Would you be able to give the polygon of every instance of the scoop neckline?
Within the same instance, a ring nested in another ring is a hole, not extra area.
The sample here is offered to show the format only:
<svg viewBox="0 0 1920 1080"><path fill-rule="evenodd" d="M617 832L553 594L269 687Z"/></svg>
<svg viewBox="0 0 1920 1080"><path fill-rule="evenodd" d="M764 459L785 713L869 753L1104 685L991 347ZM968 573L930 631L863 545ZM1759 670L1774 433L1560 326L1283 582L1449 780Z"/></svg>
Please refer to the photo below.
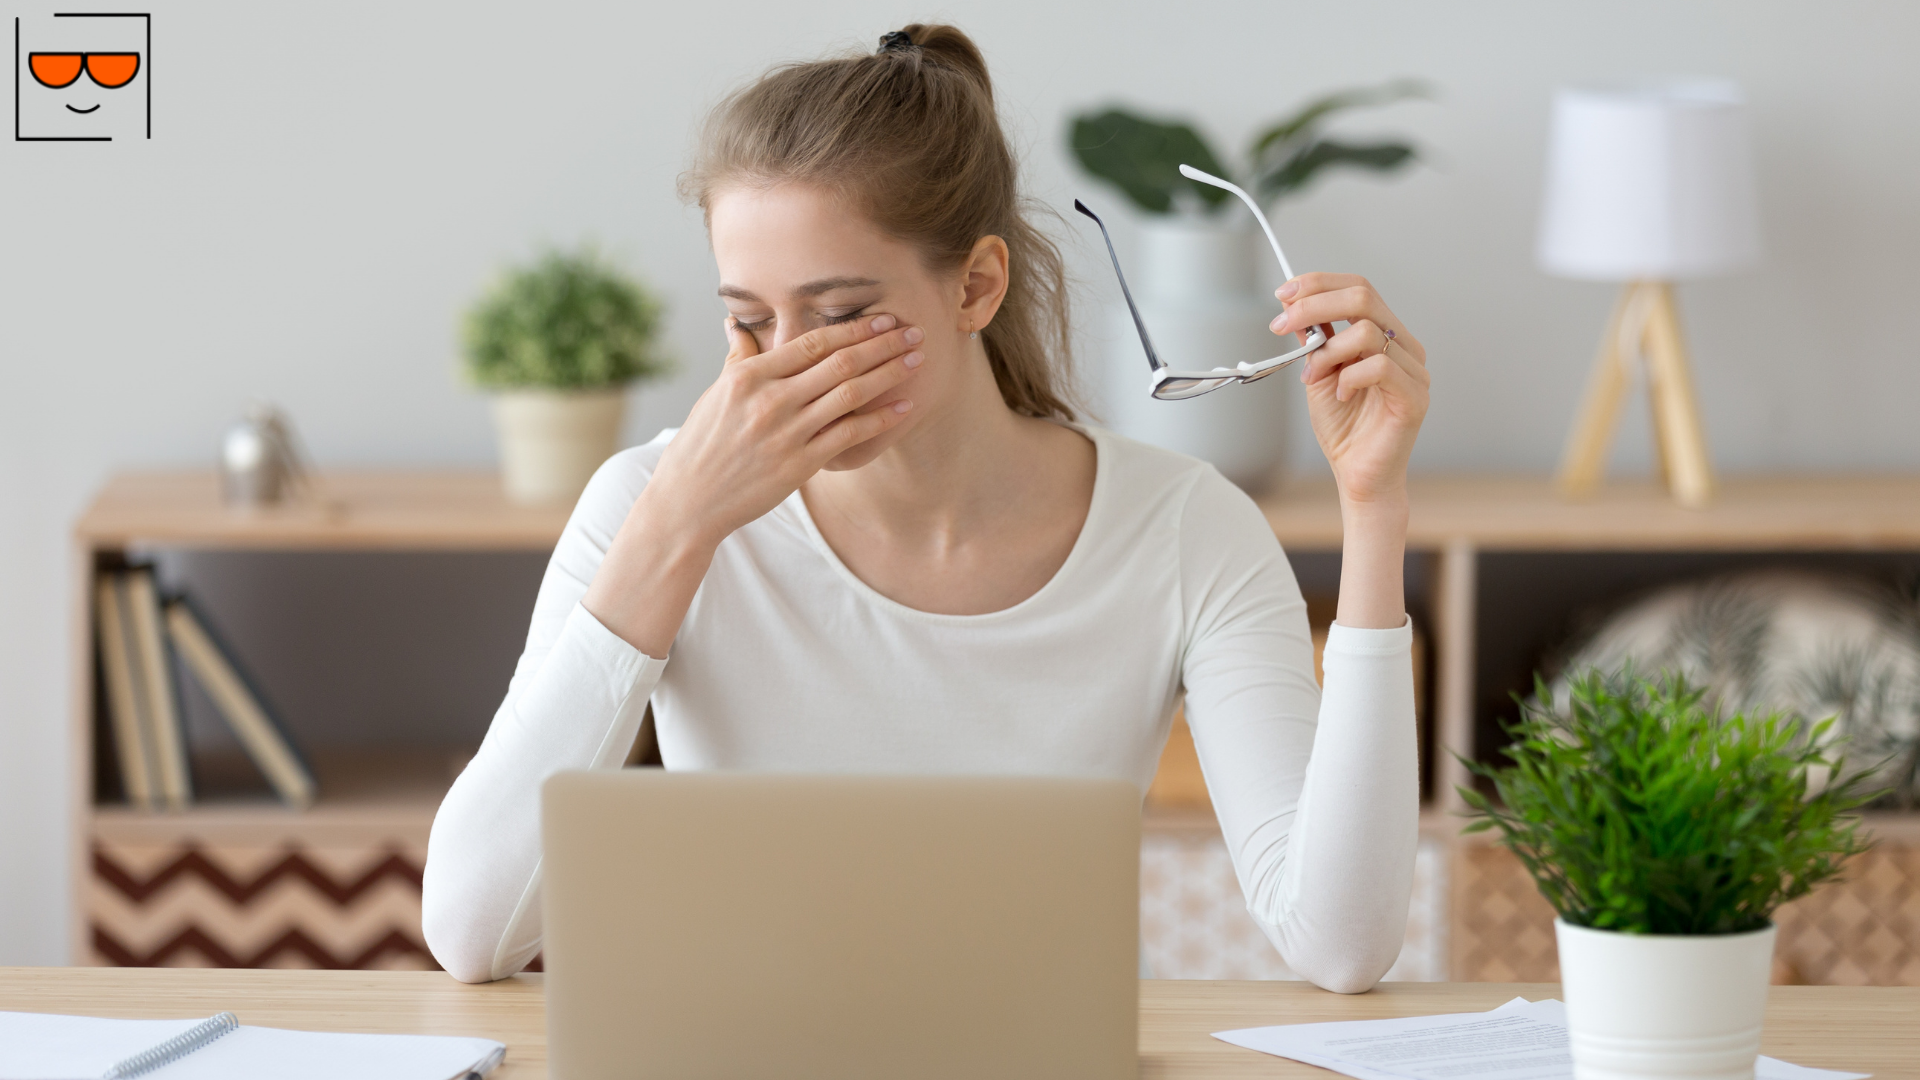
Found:
<svg viewBox="0 0 1920 1080"><path fill-rule="evenodd" d="M1040 588L1013 605L994 611L975 614L951 614L926 611L896 601L866 583L845 564L820 532L800 490L796 489L789 499L813 548L855 593L886 610L903 616L921 620L954 624L977 623L1011 618L1044 601L1048 595L1065 587L1060 583L1086 559L1085 551L1092 542L1089 538L1096 520L1103 508L1108 486L1109 454L1098 430L1074 422L1049 419L1080 434L1092 443L1096 455L1094 484L1086 516L1066 559Z"/></svg>

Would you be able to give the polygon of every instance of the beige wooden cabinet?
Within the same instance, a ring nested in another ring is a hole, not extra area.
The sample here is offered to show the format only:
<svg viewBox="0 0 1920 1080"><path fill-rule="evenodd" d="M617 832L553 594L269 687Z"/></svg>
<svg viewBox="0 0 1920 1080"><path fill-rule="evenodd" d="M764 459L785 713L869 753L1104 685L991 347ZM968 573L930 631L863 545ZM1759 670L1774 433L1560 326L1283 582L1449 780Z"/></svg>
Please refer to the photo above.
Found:
<svg viewBox="0 0 1920 1080"><path fill-rule="evenodd" d="M1649 586L1717 570L1776 562L1875 573L1920 573L1920 476L1843 476L1726 478L1712 506L1682 509L1653 483L1612 485L1580 503L1561 499L1547 479L1440 476L1414 478L1409 543L1409 608L1431 647L1431 683L1421 715L1426 804L1415 904L1399 976L1467 981L1542 981L1558 979L1550 910L1515 859L1482 838L1461 838L1457 787L1469 778L1453 753L1486 760L1498 752L1501 718L1513 715L1510 693L1529 689L1531 673L1580 615ZM1848 879L1782 911L1776 977L1793 982L1920 985L1920 815L1884 814L1870 819L1880 846L1851 866ZM1150 833L1183 838L1178 857L1200 874L1213 867L1213 905L1190 899L1200 887L1183 881L1183 903L1155 900L1149 872L1147 922L1163 911L1217 920L1211 939L1245 950L1263 943L1237 910L1222 848L1209 864L1204 813L1190 796L1197 783L1176 751L1163 765L1161 806L1149 808ZM1331 484L1300 483L1260 500L1268 519L1294 561L1310 598L1337 583L1338 509ZM1195 956L1195 967L1159 974L1227 978L1239 959Z"/></svg>
<svg viewBox="0 0 1920 1080"><path fill-rule="evenodd" d="M149 814L97 802L95 732L99 723L91 607L93 578L135 553L162 550L317 552L546 552L561 532L567 510L510 506L489 473L397 472L324 475L318 500L251 515L223 508L211 473L134 473L112 479L75 526L71 712L74 958L91 962L282 966L415 966L430 963L418 938L418 889L427 829L454 768L445 753L314 753L321 799L302 813L266 801L211 803L177 814ZM1920 566L1920 476L1727 479L1711 508L1682 510L1652 484L1611 486L1586 503L1562 502L1546 479L1431 476L1415 479L1409 553L1409 604L1423 639L1423 831L1421 899L1400 974L1421 978L1535 980L1554 978L1550 914L1511 859L1484 844L1459 841L1455 786L1467 778L1451 753L1493 754L1507 695L1576 610L1644 585L1717 568L1772 559L1865 567ZM1146 914L1149 953L1244 974L1277 974L1240 906L1199 782L1176 740L1147 818ZM1879 817L1872 826L1884 841L1845 884L1818 895L1782 917L1783 975L1811 981L1920 983L1920 828L1911 817ZM1338 574L1339 515L1331 485L1299 482L1260 502L1312 599L1329 596Z"/></svg>
<svg viewBox="0 0 1920 1080"><path fill-rule="evenodd" d="M420 935L420 882L431 819L458 765L457 748L421 749L397 732L393 748L340 750L308 744L321 795L312 808L296 812L269 800L208 801L181 813L149 813L97 802L96 690L91 597L94 577L134 556L172 549L296 553L547 552L559 536L569 508L530 508L506 503L494 473L337 473L322 477L317 498L273 510L238 512L221 505L216 476L199 473L126 474L109 481L75 527L72 826L74 959L98 964L191 966L432 967Z"/></svg>

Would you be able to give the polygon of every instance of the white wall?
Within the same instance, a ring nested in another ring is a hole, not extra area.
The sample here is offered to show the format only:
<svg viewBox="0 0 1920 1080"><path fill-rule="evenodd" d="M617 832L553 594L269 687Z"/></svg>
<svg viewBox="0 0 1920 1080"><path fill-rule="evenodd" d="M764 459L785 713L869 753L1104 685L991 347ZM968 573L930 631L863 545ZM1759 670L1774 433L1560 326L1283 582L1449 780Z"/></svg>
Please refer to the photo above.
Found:
<svg viewBox="0 0 1920 1080"><path fill-rule="evenodd" d="M678 418L717 366L719 309L699 219L672 194L695 115L725 89L776 61L869 42L908 18L941 14L881 3L460 3L279 5L155 2L154 137L150 142L0 145L0 964L63 960L65 843L52 809L65 799L67 528L97 483L117 467L206 464L217 433L251 394L287 405L322 465L488 463L494 454L483 402L455 376L455 316L496 267L544 242L595 239L654 283L669 301L682 376L643 395L629 434L637 439ZM1715 457L1726 470L1920 468L1920 377L1909 314L1920 220L1912 195L1920 153L1920 67L1910 62L1920 11L1910 4L1402 2L1317 4L977 1L952 8L993 62L1005 113L1029 153L1031 190L1057 207L1098 188L1071 174L1059 146L1066 111L1115 99L1197 117L1236 145L1260 120L1321 89L1403 74L1430 78L1444 96L1354 124L1415 134L1431 151L1430 164L1399 182L1337 178L1278 216L1296 264L1369 273L1432 350L1436 401L1416 460L1421 469L1546 470L1556 458L1610 290L1544 279L1529 261L1548 95L1558 81L1630 72L1711 74L1740 79L1753 99L1770 259L1761 271L1683 289ZM1644 424L1628 434L1622 462L1644 468ZM1106 272L1079 249L1091 284Z"/></svg>

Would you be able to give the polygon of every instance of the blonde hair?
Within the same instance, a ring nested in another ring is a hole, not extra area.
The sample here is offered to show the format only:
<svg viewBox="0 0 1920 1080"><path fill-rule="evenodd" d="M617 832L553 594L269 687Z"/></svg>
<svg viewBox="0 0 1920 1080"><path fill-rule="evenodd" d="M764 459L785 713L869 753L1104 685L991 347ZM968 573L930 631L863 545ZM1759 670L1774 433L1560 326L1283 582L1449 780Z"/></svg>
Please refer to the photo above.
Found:
<svg viewBox="0 0 1920 1080"><path fill-rule="evenodd" d="M936 273L957 270L983 236L999 235L1009 248L1009 286L995 318L980 331L1002 398L1018 414L1072 420L1069 297L1063 261L1057 246L1028 219L1035 209L1018 191L1016 162L998 119L984 57L966 35L952 26L914 24L884 37L879 52L784 65L728 97L709 115L695 163L681 179L681 192L708 213L717 190L728 184L768 185L796 181L820 186L847 200L889 235L916 245Z"/></svg>

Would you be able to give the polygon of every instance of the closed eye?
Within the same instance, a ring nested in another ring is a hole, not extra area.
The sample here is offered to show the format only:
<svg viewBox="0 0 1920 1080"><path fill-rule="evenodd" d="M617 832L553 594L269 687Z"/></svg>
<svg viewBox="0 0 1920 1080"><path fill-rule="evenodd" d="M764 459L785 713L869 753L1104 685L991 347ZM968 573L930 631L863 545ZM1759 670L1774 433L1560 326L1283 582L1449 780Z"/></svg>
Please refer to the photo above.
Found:
<svg viewBox="0 0 1920 1080"><path fill-rule="evenodd" d="M823 322L830 325L848 322L861 316L873 305L868 305L841 313L820 312L820 317ZM770 315L757 321L748 321L735 315L734 320L739 328L749 333L757 334L769 328L774 321L774 317Z"/></svg>

